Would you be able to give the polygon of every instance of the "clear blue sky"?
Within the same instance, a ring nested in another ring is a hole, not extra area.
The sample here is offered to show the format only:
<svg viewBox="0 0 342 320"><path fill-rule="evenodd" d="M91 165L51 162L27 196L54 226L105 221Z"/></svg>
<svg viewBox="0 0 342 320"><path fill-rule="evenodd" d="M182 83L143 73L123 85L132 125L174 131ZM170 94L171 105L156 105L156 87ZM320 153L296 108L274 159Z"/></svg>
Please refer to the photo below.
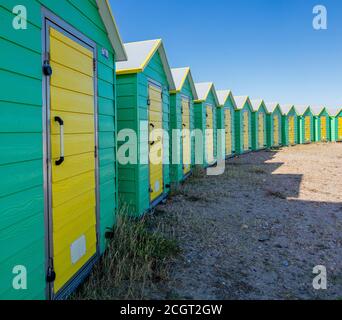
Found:
<svg viewBox="0 0 342 320"><path fill-rule="evenodd" d="M330 106L342 105L342 0L336 0L165 0L110 0L115 17L124 42L163 38L171 67L190 66L196 82L213 81L218 89L231 89L235 95L248 95L252 98L262 98L269 102L304 104L320 104ZM314 5L326 5L328 12L328 30L318 31L313 29L312 22L314 16L312 12Z"/></svg>

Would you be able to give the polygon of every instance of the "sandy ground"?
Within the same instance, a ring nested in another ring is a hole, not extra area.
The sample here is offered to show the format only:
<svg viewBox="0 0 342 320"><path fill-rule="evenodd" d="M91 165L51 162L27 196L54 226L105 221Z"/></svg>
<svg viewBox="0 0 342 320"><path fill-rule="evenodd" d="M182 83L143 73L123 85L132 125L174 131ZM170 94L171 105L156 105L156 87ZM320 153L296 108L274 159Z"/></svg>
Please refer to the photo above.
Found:
<svg viewBox="0 0 342 320"><path fill-rule="evenodd" d="M227 161L225 174L217 177L202 176L197 173L188 181L163 205L158 207L154 219L171 221L181 245L182 255L171 263L170 279L156 284L153 290L147 293L147 298L164 299L342 299L342 144L316 144L298 146L275 151L264 151L245 155ZM314 277L313 268L318 265L323 265L327 267L328 289L319 291L313 289L312 282Z"/></svg>

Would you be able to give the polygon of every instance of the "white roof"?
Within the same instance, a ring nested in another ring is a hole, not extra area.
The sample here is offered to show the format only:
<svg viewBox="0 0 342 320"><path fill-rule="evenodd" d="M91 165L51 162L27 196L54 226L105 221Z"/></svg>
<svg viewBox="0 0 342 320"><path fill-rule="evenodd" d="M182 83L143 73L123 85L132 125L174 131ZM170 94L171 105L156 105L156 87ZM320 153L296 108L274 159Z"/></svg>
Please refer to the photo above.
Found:
<svg viewBox="0 0 342 320"><path fill-rule="evenodd" d="M306 112L309 107L310 109L310 106L308 105L295 105L295 107L299 114L302 115Z"/></svg>
<svg viewBox="0 0 342 320"><path fill-rule="evenodd" d="M341 112L342 111L342 107L331 107L326 109L328 110L328 111L330 115L335 116Z"/></svg>
<svg viewBox="0 0 342 320"><path fill-rule="evenodd" d="M108 0L96 0L97 5L99 13L104 23L108 36L108 37L115 52L116 61L123 61L127 60L127 55L123 44L117 27L116 22L112 13L110 5Z"/></svg>
<svg viewBox="0 0 342 320"><path fill-rule="evenodd" d="M219 102L220 106L224 106L228 98L231 97L232 103L233 103L233 107L236 108L236 104L231 90L217 90L216 92Z"/></svg>
<svg viewBox="0 0 342 320"><path fill-rule="evenodd" d="M191 72L189 67L184 67L186 68L175 68L171 69L171 71L175 85L176 89L176 92L180 92L182 89L185 82L188 77L194 99L195 100L199 99L198 98L195 86Z"/></svg>
<svg viewBox="0 0 342 320"><path fill-rule="evenodd" d="M247 102L250 102L248 96L234 96L235 104L236 102L237 109L243 109L243 108Z"/></svg>
<svg viewBox="0 0 342 320"><path fill-rule="evenodd" d="M176 90L175 86L163 44L162 39L155 39L157 40L138 41L140 42L125 43L124 46L128 57L127 61L118 62L116 65L117 75L143 72L154 55L158 51L170 86L170 90Z"/></svg>
<svg viewBox="0 0 342 320"><path fill-rule="evenodd" d="M284 113L285 114L287 115L291 110L294 106L293 104L283 104L285 105L281 105L281 108ZM298 112L296 108L295 107L296 112Z"/></svg>
<svg viewBox="0 0 342 320"><path fill-rule="evenodd" d="M254 111L258 111L262 104L263 103L263 99L252 99L254 100L250 100L252 107Z"/></svg>
<svg viewBox="0 0 342 320"><path fill-rule="evenodd" d="M219 105L219 103L215 88L213 83L211 82L205 82L201 83L196 83L195 86L198 97L197 103L198 102L202 102L206 101L209 95L211 90L213 91L214 98L217 105Z"/></svg>
<svg viewBox="0 0 342 320"><path fill-rule="evenodd" d="M280 107L281 113L283 113L283 112L280 105L278 105L280 104L276 102L272 102L270 103L266 103L266 106L269 112L273 113L278 106Z"/></svg>
<svg viewBox="0 0 342 320"><path fill-rule="evenodd" d="M311 106L310 106L312 111L314 115L318 116L325 108L324 106L313 105ZM327 111L329 112L328 109Z"/></svg>

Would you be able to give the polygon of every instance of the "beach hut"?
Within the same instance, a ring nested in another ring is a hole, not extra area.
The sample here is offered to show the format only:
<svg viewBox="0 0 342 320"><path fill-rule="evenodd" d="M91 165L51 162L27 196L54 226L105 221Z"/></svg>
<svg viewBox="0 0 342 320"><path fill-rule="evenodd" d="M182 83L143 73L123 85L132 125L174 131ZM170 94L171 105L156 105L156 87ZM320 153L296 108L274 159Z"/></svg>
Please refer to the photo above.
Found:
<svg viewBox="0 0 342 320"><path fill-rule="evenodd" d="M205 168L212 165L216 164L217 140L217 135L216 128L217 130L216 116L217 108L219 107L219 103L215 88L213 83L196 83L195 86L198 97L198 100L194 101L195 127L198 130L202 133L202 139L195 138L196 157L198 156L204 160L199 162L201 162ZM198 148L202 149L202 152L198 152ZM203 142L200 147L200 139Z"/></svg>
<svg viewBox="0 0 342 320"><path fill-rule="evenodd" d="M267 117L267 126L268 130L267 137L267 145L269 148L274 147L278 147L282 145L282 120L283 112L279 104L277 103L266 103L266 106L269 112L268 116Z"/></svg>
<svg viewBox="0 0 342 320"><path fill-rule="evenodd" d="M329 108L330 119L331 137L331 141L333 141L342 142L342 108Z"/></svg>
<svg viewBox="0 0 342 320"><path fill-rule="evenodd" d="M291 146L295 145L299 143L298 136L298 111L297 111L295 106L291 104L285 104L287 105L282 105L281 108L283 112L282 123L282 131L283 129L282 136L282 144L285 146Z"/></svg>
<svg viewBox="0 0 342 320"><path fill-rule="evenodd" d="M244 153L248 152L252 150L252 114L253 110L252 105L248 96L233 96L236 104L235 117L235 150L237 155L240 155Z"/></svg>
<svg viewBox="0 0 342 320"><path fill-rule="evenodd" d="M314 118L313 113L310 107L311 106L303 105L296 105L296 111L297 109L299 115L298 120L299 124L298 125L299 143L302 144L308 144L314 141Z"/></svg>
<svg viewBox="0 0 342 320"><path fill-rule="evenodd" d="M17 12L28 16L22 20L12 13L14 1L2 1L0 7L2 26L0 44L2 55L0 65L0 79L2 88L0 92L0 175L2 180L0 191L0 299L62 299L72 292L83 280L106 247L106 231L113 228L117 202L115 120L115 61L126 60L126 54L107 1L85 1L81 6L66 0L24 1L25 7L19 7Z"/></svg>
<svg viewBox="0 0 342 320"><path fill-rule="evenodd" d="M171 162L170 175L171 183L176 184L186 179L191 173L193 166L195 157L194 150L194 142L191 133L194 128L194 114L193 101L198 99L190 68L176 68L171 70L176 89L170 93L170 122Z"/></svg>
<svg viewBox="0 0 342 320"><path fill-rule="evenodd" d="M326 107L320 106L311 106L312 111L314 116L314 141L317 142L324 142L331 141L331 130L330 115Z"/></svg>
<svg viewBox="0 0 342 320"><path fill-rule="evenodd" d="M117 63L117 118L119 134L118 141L119 148L118 159L119 200L121 210L125 210L130 215L139 217L152 209L168 196L170 189L169 140L170 118L170 97L169 92L176 89L163 44L162 40L150 40L124 44L128 57L127 61ZM134 133L136 141L132 142L127 139L130 133Z"/></svg>
<svg viewBox="0 0 342 320"><path fill-rule="evenodd" d="M217 121L218 123L218 128L225 130L224 141L223 146L224 144L225 155L227 159L235 154L235 137L234 114L236 107L235 101L232 92L229 90L218 90L217 93L218 98L221 109L218 113Z"/></svg>
<svg viewBox="0 0 342 320"><path fill-rule="evenodd" d="M250 100L253 108L252 117L252 147L253 151L261 150L267 147L267 117L268 111L266 105L262 99Z"/></svg>

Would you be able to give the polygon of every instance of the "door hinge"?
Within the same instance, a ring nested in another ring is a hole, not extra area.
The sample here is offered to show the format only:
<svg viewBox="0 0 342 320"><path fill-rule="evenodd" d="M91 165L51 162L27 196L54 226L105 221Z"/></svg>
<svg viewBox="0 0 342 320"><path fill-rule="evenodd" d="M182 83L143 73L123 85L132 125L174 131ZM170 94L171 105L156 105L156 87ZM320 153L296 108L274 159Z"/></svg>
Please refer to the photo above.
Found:
<svg viewBox="0 0 342 320"><path fill-rule="evenodd" d="M95 146L94 149L94 156L96 159L98 155L97 152L98 154L97 150L97 146Z"/></svg>
<svg viewBox="0 0 342 320"><path fill-rule="evenodd" d="M149 97L147 100L147 105L150 106L151 105L151 101Z"/></svg>
<svg viewBox="0 0 342 320"><path fill-rule="evenodd" d="M46 280L49 284L50 283L54 282L56 278L56 274L54 270L53 261L52 257L51 259L50 257L50 262L48 268L46 276Z"/></svg>
<svg viewBox="0 0 342 320"><path fill-rule="evenodd" d="M97 62L95 58L93 60L93 71L96 71L96 66Z"/></svg>

